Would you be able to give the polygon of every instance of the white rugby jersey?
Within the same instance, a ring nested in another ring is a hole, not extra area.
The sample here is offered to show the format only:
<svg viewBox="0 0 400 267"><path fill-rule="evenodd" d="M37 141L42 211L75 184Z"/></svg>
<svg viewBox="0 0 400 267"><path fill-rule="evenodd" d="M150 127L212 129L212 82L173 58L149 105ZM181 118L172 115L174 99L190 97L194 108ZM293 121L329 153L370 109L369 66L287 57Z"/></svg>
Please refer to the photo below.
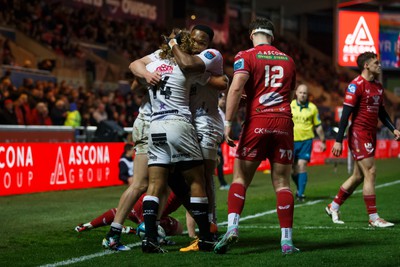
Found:
<svg viewBox="0 0 400 267"><path fill-rule="evenodd" d="M139 108L139 113L137 117L138 118L146 121L150 121L151 120L151 116L152 110L151 105L149 99L149 95L147 92L146 94L143 98L141 106Z"/></svg>
<svg viewBox="0 0 400 267"><path fill-rule="evenodd" d="M156 57L154 61L146 65L146 69L150 72L158 71L161 75L161 82L156 86L149 86L149 95L152 108L151 121L157 120L174 119L184 119L191 123L192 120L192 115L189 108L189 101L190 85L195 80L201 84L205 84L210 76L200 74L194 75L184 75L177 64L168 60L163 60Z"/></svg>
<svg viewBox="0 0 400 267"><path fill-rule="evenodd" d="M218 97L220 92L218 90L211 88L207 85L201 85L196 83L191 86L190 99L190 109L192 113L194 118L206 115L214 115L219 114L218 109ZM206 67L205 71L210 73L213 75L223 75L223 58L221 54L218 50L212 49L207 49L197 55L204 63Z"/></svg>

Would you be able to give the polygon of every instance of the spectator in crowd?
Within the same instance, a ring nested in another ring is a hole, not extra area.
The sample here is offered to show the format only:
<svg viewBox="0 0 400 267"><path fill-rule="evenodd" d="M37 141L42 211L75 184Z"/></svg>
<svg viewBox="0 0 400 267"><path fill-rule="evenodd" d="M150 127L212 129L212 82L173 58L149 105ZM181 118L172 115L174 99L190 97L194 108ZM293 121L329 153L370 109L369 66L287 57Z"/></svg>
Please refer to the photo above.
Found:
<svg viewBox="0 0 400 267"><path fill-rule="evenodd" d="M37 106L32 110L32 124L35 125L52 125L52 123L49 113L47 105L43 102L39 102L35 105Z"/></svg>
<svg viewBox="0 0 400 267"><path fill-rule="evenodd" d="M72 102L74 103L70 103L70 106L69 111L66 112L66 119L64 125L66 126L70 126L75 128L81 126L81 123L82 119L79 111L77 107L76 103Z"/></svg>
<svg viewBox="0 0 400 267"><path fill-rule="evenodd" d="M12 100L10 99L6 99L4 102L4 108L1 110L0 108L0 124L9 125L16 125L18 124L17 117L14 110L14 104Z"/></svg>
<svg viewBox="0 0 400 267"><path fill-rule="evenodd" d="M353 157L354 161L353 174L341 185L337 194L333 201L325 208L326 213L331 217L333 223L340 224L344 224L339 215L339 208L361 183L363 183L363 197L369 219L369 226L380 228L393 227L394 223L389 222L380 217L377 212L375 187L376 179L376 172L375 157L378 118L394 135L395 140L400 140L400 131L396 129L385 108L383 102L384 89L378 80L381 70L381 64L376 54L372 52L364 52L357 57L357 64L361 74L354 79L347 87L339 129L332 151L333 156L339 157L342 153L342 143L345 130L347 127L350 116L352 114L352 123L348 132L348 140L349 150Z"/></svg>
<svg viewBox="0 0 400 267"><path fill-rule="evenodd" d="M125 183L125 184L129 184L129 185L133 183L133 171L134 167L133 162L134 148L133 144L127 143L124 147L124 151L119 160L119 179Z"/></svg>
<svg viewBox="0 0 400 267"><path fill-rule="evenodd" d="M318 109L313 103L308 100L308 88L305 84L301 84L297 87L296 94L296 99L293 100L291 104L291 108L293 116L294 130L294 161L292 173L292 177L297 187L296 197L299 202L304 202L305 198L304 194L308 178L306 167L308 162L310 162L312 149L312 144L314 136L314 129L321 140L321 145L320 149L324 151L326 150L325 137L321 121L319 115Z"/></svg>
<svg viewBox="0 0 400 267"><path fill-rule="evenodd" d="M105 108L106 108L105 104L101 102L99 102L96 104L97 106L93 112L92 115L92 117L94 120L95 125L99 125L100 122L108 119L108 115Z"/></svg>
<svg viewBox="0 0 400 267"><path fill-rule="evenodd" d="M64 125L65 121L66 121L67 113L66 103L62 99L58 99L55 103L55 105L51 108L50 115L53 125Z"/></svg>

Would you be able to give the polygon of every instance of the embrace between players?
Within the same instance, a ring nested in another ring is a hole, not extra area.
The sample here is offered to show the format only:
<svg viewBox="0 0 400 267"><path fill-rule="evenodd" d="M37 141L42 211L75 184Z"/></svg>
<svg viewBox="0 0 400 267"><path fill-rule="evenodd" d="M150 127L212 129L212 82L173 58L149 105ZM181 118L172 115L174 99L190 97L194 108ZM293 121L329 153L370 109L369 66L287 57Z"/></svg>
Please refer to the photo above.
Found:
<svg viewBox="0 0 400 267"><path fill-rule="evenodd" d="M281 250L284 255L300 251L292 243L294 200L290 185L290 180L293 161L293 124L290 104L292 100L296 83L295 65L291 58L271 45L274 38L274 27L270 20L259 18L250 23L249 32L254 47L238 53L235 58L233 79L228 92L226 108L226 118L223 123L218 111L218 94L227 88L228 80L223 74L222 56L217 50L207 49L213 37L213 32L208 26L196 25L190 33L183 31L174 31L158 51L131 63L130 68L135 76L146 80L149 94L142 104L139 115L134 124L133 131L136 152L134 174L134 181L122 195L109 231L103 242L103 246L115 250L130 250L120 242L123 222L136 202L143 193L143 219L145 226L145 233L142 243L142 251L146 253L165 253L158 239L158 225L167 214L161 212L169 209L170 201L166 204L168 196L172 194L178 203L185 207L199 228L198 238L190 250L213 251L220 254L226 253L229 247L238 240L240 216L244 206L246 192L261 161L269 159L271 166L271 177L277 200L277 213L281 230ZM224 133L227 144L235 147L232 137L232 122L243 94L247 95L246 118L239 141L234 164L233 181L228 194L228 230L217 243L211 230L215 219L215 195L212 175L215 170L218 146ZM379 116L399 139L400 132L393 128L389 117L383 113ZM326 212L331 216L337 216L331 204ZM333 155L340 155L339 147L335 143ZM262 133L255 131L256 127L269 130ZM175 233L181 232L181 226L175 229ZM374 58L367 58L364 63Z"/></svg>

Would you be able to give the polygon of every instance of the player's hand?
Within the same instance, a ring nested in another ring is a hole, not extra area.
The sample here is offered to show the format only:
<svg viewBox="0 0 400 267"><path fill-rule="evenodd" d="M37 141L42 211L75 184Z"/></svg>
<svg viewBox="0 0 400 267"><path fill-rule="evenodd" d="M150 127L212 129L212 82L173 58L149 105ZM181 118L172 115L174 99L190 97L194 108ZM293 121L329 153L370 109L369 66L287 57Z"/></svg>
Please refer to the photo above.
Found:
<svg viewBox="0 0 400 267"><path fill-rule="evenodd" d="M231 138L232 134L232 126L225 126L224 132L225 140L228 145L232 147L234 147L237 145L233 142L235 141Z"/></svg>
<svg viewBox="0 0 400 267"><path fill-rule="evenodd" d="M400 141L400 131L396 129L395 129L393 133L394 133L395 137L394 136L394 140L399 141Z"/></svg>
<svg viewBox="0 0 400 267"><path fill-rule="evenodd" d="M332 154L337 157L341 156L342 152L342 143L336 142L335 142L333 147L332 148Z"/></svg>
<svg viewBox="0 0 400 267"><path fill-rule="evenodd" d="M149 73L151 72L147 73L147 75L145 75L146 82L151 85L154 86L158 84L160 82L161 78L161 74L158 72Z"/></svg>

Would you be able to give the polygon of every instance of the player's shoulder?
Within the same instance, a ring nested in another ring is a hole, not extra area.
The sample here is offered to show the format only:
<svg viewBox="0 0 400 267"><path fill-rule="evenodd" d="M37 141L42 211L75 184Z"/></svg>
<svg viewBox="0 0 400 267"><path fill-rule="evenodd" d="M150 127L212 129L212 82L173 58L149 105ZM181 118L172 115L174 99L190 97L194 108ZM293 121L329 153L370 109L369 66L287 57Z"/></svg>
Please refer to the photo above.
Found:
<svg viewBox="0 0 400 267"><path fill-rule="evenodd" d="M221 58L222 58L222 54L217 49L209 48L205 50L200 53L199 55L204 57L210 60Z"/></svg>
<svg viewBox="0 0 400 267"><path fill-rule="evenodd" d="M359 76L355 77L348 85L346 91L347 93L354 94L364 86L365 83L363 82L365 81L360 74Z"/></svg>
<svg viewBox="0 0 400 267"><path fill-rule="evenodd" d="M318 110L317 106L313 103L312 102L308 102L308 105L310 109L314 110Z"/></svg>

